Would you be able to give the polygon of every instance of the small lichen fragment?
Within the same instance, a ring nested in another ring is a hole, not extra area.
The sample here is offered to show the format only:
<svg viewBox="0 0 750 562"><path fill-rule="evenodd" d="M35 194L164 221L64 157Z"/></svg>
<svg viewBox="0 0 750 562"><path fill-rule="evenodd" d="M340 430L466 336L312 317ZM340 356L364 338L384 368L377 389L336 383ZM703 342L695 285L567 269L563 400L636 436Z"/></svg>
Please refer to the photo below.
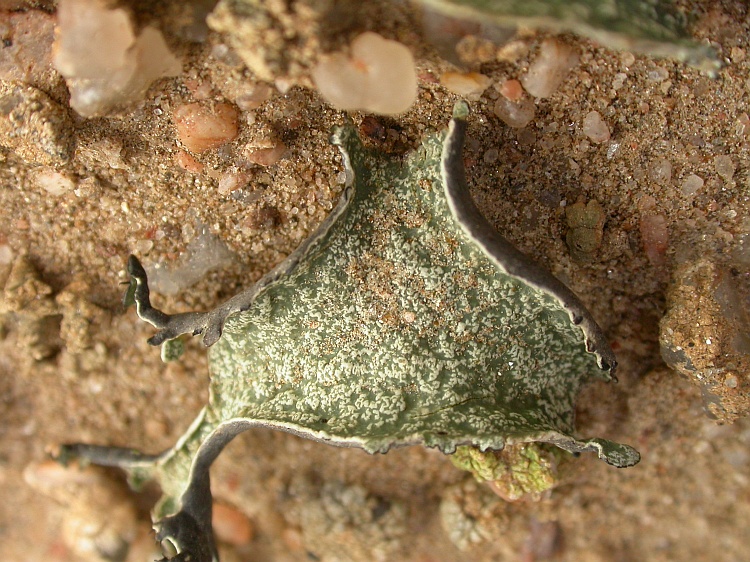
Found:
<svg viewBox="0 0 750 562"><path fill-rule="evenodd" d="M543 494L557 485L557 467L561 453L557 450L535 443L525 443L514 445L508 445L501 451L482 451L472 446L460 446L450 458L456 467L469 471L480 482L487 482L494 492L507 501L517 501L521 499L540 500Z"/></svg>
<svg viewBox="0 0 750 562"><path fill-rule="evenodd" d="M403 559L402 545L406 534L408 511L401 502L375 496L359 485L348 485L335 481L326 481L321 485L306 477L296 477L289 486L289 500L284 504L283 514L288 523L300 528L305 549L321 560L365 560L382 561Z"/></svg>
<svg viewBox="0 0 750 562"><path fill-rule="evenodd" d="M569 228L566 238L566 242L574 259L581 261L589 261L601 245L603 236L603 229L605 221L605 214L600 202L591 199L586 205L581 201L569 206L565 210L567 224Z"/></svg>

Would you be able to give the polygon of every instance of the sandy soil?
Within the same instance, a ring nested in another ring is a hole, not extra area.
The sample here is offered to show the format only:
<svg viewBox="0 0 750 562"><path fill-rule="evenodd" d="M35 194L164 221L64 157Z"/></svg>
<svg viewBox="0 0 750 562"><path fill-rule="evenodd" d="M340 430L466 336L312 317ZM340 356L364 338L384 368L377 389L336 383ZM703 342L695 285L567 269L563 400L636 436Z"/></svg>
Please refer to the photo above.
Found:
<svg viewBox="0 0 750 562"><path fill-rule="evenodd" d="M592 384L579 397L578 427L581 435L599 435L636 446L644 459L634 468L618 471L586 455L575 460L568 476L541 502L506 503L435 451L412 447L377 456L333 448L262 429L242 435L222 454L213 471L214 498L249 518L255 538L237 546L222 542L224 560L413 560L418 561L481 560L746 560L750 525L750 425L746 417L724 426L708 418L700 388L663 365L659 347L659 321L674 303L665 296L677 270L704 259L733 278L743 296L750 281L749 155L750 27L745 1L690 2L698 15L691 33L714 44L725 64L714 80L677 62L611 51L571 35L558 39L580 51L580 62L550 98L536 101L536 118L524 129L510 129L491 111L500 94L492 85L472 105L466 161L472 193L484 214L502 234L565 281L587 304L608 335L620 360L619 384ZM204 171L191 173L175 163L179 148L172 120L173 109L200 96L233 103L255 89L257 81L219 34L210 31L203 42L186 42L178 8L165 2L152 15L137 2L138 20L157 22L184 63L184 76L155 83L142 101L106 117L83 119L64 109L77 150L68 163L33 161L37 150L6 138L0 161L0 255L4 279L21 256L28 258L27 299L5 296L0 345L0 560L61 562L86 559L72 549L66 532L82 538L86 521L105 520L118 527L117 505L135 508L135 541L126 560L151 560L148 511L154 490L136 497L117 491L103 506L81 490L118 490L101 479L66 484L48 496L27 485L22 473L30 463L44 461L46 446L70 441L115 444L156 452L173 445L206 400L206 352L193 340L181 361L164 365L146 340L153 331L120 305L126 255L136 252L146 264L176 264L203 225L227 246L233 259L175 295L154 295L156 304L169 311L210 308L254 281L293 250L325 217L342 189L340 157L326 139L331 128L346 117L301 85L273 95L256 109L241 110L240 134L231 144L196 157ZM419 96L411 111L395 119L350 115L371 145L397 155L417 144L423 131L445 126L457 97L438 84L441 73L452 68L421 35L418 14L404 6L375 2L350 23L337 41L327 35L316 48L329 51L366 28L400 40L413 50L419 66ZM598 200L605 215L598 244L583 256L570 251L566 206ZM271 166L248 166L245 187L221 194L218 182L241 162L247 146L267 138L281 139L289 151ZM529 49L514 62L478 62L472 67L497 83L522 76L547 35L536 33L520 39ZM29 80L62 108L69 107L64 81L40 62ZM611 140L597 145L584 135L581 123L590 111L599 111L611 132ZM71 178L71 189L49 191L38 180L39 171L53 169ZM739 372L731 388L739 412L748 393L748 372ZM684 186L691 173L704 181L695 191ZM24 18L50 18L33 9ZM284 79L305 83L304 73Z"/></svg>

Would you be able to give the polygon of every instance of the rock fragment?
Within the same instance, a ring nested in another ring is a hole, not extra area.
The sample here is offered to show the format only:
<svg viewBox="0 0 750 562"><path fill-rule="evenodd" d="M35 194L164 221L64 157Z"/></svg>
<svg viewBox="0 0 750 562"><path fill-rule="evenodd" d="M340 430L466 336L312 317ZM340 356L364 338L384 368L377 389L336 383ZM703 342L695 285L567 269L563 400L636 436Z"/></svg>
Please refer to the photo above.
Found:
<svg viewBox="0 0 750 562"><path fill-rule="evenodd" d="M593 142L599 144L608 141L610 138L610 131L608 125L603 119L600 113L596 111L592 111L587 113L583 120L583 133Z"/></svg>
<svg viewBox="0 0 750 562"><path fill-rule="evenodd" d="M470 100L477 100L488 87L491 83L491 79L483 74L472 72L467 73L455 72L447 72L441 75L440 82L445 88L454 93Z"/></svg>
<svg viewBox="0 0 750 562"><path fill-rule="evenodd" d="M32 463L25 468L23 475L27 484L36 490L52 498L67 508L67 513L63 523L63 541L76 554L76 559L86 562L105 562L125 559L131 544L138 534L139 524L135 505L123 482L115 480L106 469L94 466L82 467L76 464L65 467L52 460L40 463Z"/></svg>
<svg viewBox="0 0 750 562"><path fill-rule="evenodd" d="M738 417L750 415L750 305L750 288L744 275L734 275L731 268L721 266L709 257L701 256L686 261L675 269L667 299L667 311L660 323L660 344L662 358L672 369L685 376L701 389L705 408L710 415L723 422L734 422Z"/></svg>
<svg viewBox="0 0 750 562"><path fill-rule="evenodd" d="M407 111L417 97L417 83L414 59L409 49L400 43L386 39L373 32L365 32L354 39L350 46L350 55L339 52L327 56L313 69L312 76L316 86L327 101L339 109L367 111L387 115L394 115Z"/></svg>
<svg viewBox="0 0 750 562"><path fill-rule="evenodd" d="M167 76L177 76L181 71L181 63L170 52L160 31L150 26L145 28L137 36L130 13L122 8L113 8L103 0L61 0L58 10L58 22L53 65L64 76L71 94L71 105L81 116L88 117L106 114L116 107L140 99L154 80Z"/></svg>
<svg viewBox="0 0 750 562"><path fill-rule="evenodd" d="M535 98L546 98L552 95L567 77L571 69L578 64L579 56L575 49L555 39L547 39L542 43L539 53L527 72L521 79L524 88Z"/></svg>
<svg viewBox="0 0 750 562"><path fill-rule="evenodd" d="M232 141L237 137L239 129L237 110L231 104L221 103L214 105L208 105L197 103L183 104L176 108L173 115L178 139L190 151L199 154L224 145Z"/></svg>
<svg viewBox="0 0 750 562"><path fill-rule="evenodd" d="M45 75L51 72L51 51L54 35L55 17L41 10L29 10L20 12L0 12L0 38L3 42L3 46L0 50L0 80L23 82L29 84L38 85L42 82Z"/></svg>
<svg viewBox="0 0 750 562"><path fill-rule="evenodd" d="M0 143L11 150L22 159L31 164L52 165L64 164L72 158L75 148L75 138L73 126L67 111L43 92L35 87L13 82L0 82Z"/></svg>

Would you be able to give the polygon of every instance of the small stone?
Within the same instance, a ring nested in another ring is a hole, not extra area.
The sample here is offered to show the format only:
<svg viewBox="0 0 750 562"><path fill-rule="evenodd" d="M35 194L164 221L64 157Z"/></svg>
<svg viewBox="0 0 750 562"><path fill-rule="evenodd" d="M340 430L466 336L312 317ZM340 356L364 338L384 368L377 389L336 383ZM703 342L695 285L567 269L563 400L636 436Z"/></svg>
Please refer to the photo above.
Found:
<svg viewBox="0 0 750 562"><path fill-rule="evenodd" d="M621 55L621 62L623 66L623 67L628 68L632 66L635 62L635 57L633 53L627 52L623 52Z"/></svg>
<svg viewBox="0 0 750 562"><path fill-rule="evenodd" d="M681 188L683 195L687 196L691 196L698 192L704 184L704 180L700 177L695 174L690 174L683 180Z"/></svg>
<svg viewBox="0 0 750 562"><path fill-rule="evenodd" d="M237 189L244 187L248 183L249 179L248 175L237 170L233 170L221 176L218 185L218 190L220 194L225 195Z"/></svg>
<svg viewBox="0 0 750 562"><path fill-rule="evenodd" d="M612 88L616 91L621 89L627 79L627 74L623 73L617 73L614 78L612 84Z"/></svg>
<svg viewBox="0 0 750 562"><path fill-rule="evenodd" d="M202 153L224 145L234 140L238 133L238 112L232 105L225 103L220 103L213 106L196 103L182 105L176 108L173 115L178 138L187 149L195 153Z"/></svg>
<svg viewBox="0 0 750 562"><path fill-rule="evenodd" d="M518 102L513 102L501 96L496 102L494 106L493 111L501 120L511 127L518 128L522 128L528 125L535 117L535 105L532 99L523 99Z"/></svg>
<svg viewBox="0 0 750 562"><path fill-rule="evenodd" d="M672 167L671 161L659 158L652 162L649 171L649 175L652 180L659 185L667 185L671 181Z"/></svg>
<svg viewBox="0 0 750 562"><path fill-rule="evenodd" d="M12 263L14 258L14 254L12 248L6 244L2 244L0 247L0 265L8 265Z"/></svg>
<svg viewBox="0 0 750 562"><path fill-rule="evenodd" d="M54 499L65 508L62 529L62 536L66 546L71 550L70 559L89 561L121 560L137 534L138 524L137 511L132 498L122 481L116 479L105 469L91 465L83 467L76 463L64 466L53 461L29 464L23 471L24 481L33 489Z"/></svg>
<svg viewBox="0 0 750 562"><path fill-rule="evenodd" d="M461 38L455 46L455 51L461 62L466 66L470 67L475 66L493 61L496 57L498 48L494 42L480 36L469 34Z"/></svg>
<svg viewBox="0 0 750 562"><path fill-rule="evenodd" d="M656 68L647 72L647 76L648 80L654 82L662 82L669 77L669 73L666 69L661 67Z"/></svg>
<svg viewBox="0 0 750 562"><path fill-rule="evenodd" d="M188 172L199 173L203 171L204 165L198 161L191 155L187 152L179 149L175 155L175 160L176 164Z"/></svg>
<svg viewBox="0 0 750 562"><path fill-rule="evenodd" d="M280 140L264 140L254 146L247 149L245 155L248 161L261 166L270 166L278 162L287 151L287 147Z"/></svg>
<svg viewBox="0 0 750 562"><path fill-rule="evenodd" d="M326 56L312 71L312 76L316 86L324 98L336 108L346 110L359 110L388 115L399 114L409 109L417 97L417 83L415 66L413 56L407 47L395 41L388 40L373 32L365 32L357 37L351 44L351 56L340 52Z"/></svg>
<svg viewBox="0 0 750 562"><path fill-rule="evenodd" d="M479 98L484 91L488 88L491 83L491 79L482 74L474 72L467 73L453 72L446 72L441 75L440 82L444 87L453 93L466 98L475 100Z"/></svg>
<svg viewBox="0 0 750 562"><path fill-rule="evenodd" d="M523 97L524 93L523 87L519 81L514 79L506 80L499 84L497 88L500 94L510 101L517 102Z"/></svg>
<svg viewBox="0 0 750 562"><path fill-rule="evenodd" d="M486 151L483 156L483 161L487 164L491 165L497 162L499 155L499 151L495 148L491 148Z"/></svg>
<svg viewBox="0 0 750 562"><path fill-rule="evenodd" d="M234 546L242 546L246 545L252 541L254 534L254 528L251 522L247 516L236 508L222 503L215 502L213 505L213 514L212 518L213 528L217 538L221 541Z"/></svg>
<svg viewBox="0 0 750 562"><path fill-rule="evenodd" d="M139 100L153 81L161 77L178 75L181 71L181 64L170 52L160 31L150 26L146 27L136 36L130 13L121 7L113 9L103 0L61 0L57 9L58 21L54 49L54 66L65 78L71 94L71 106L82 116L104 115L117 106Z"/></svg>
<svg viewBox="0 0 750 562"><path fill-rule="evenodd" d="M50 194L54 196L59 196L71 191L75 188L75 183L69 177L62 173L51 169L44 169L36 172L34 176L35 183Z"/></svg>
<svg viewBox="0 0 750 562"><path fill-rule="evenodd" d="M536 98L546 98L552 95L565 79L572 68L578 64L579 56L575 49L555 39L547 39L542 43L539 53L525 75L520 80L526 90Z"/></svg>
<svg viewBox="0 0 750 562"><path fill-rule="evenodd" d="M0 50L0 80L9 81L18 81L37 85L48 71L51 63L51 50L54 37L55 17L41 10L30 10L21 12L0 11L0 35L4 45Z"/></svg>
<svg viewBox="0 0 750 562"><path fill-rule="evenodd" d="M610 132L606 123L597 111L591 111L584 117L583 124L583 132L591 141L598 144L608 141L610 138Z"/></svg>
<svg viewBox="0 0 750 562"><path fill-rule="evenodd" d="M273 89L268 84L260 83L251 88L247 91L237 96L235 101L239 108L245 111L249 111L257 109L263 105L268 100L273 96Z"/></svg>
<svg viewBox="0 0 750 562"><path fill-rule="evenodd" d="M667 221L666 217L662 214L657 215L648 214L640 217L639 229L644 250L650 262L654 266L660 266L664 264L669 241Z"/></svg>
<svg viewBox="0 0 750 562"><path fill-rule="evenodd" d="M731 182L735 172L735 166L730 156L726 155L719 155L714 158L714 168L719 176L726 182Z"/></svg>
<svg viewBox="0 0 750 562"><path fill-rule="evenodd" d="M146 239L142 239L135 242L134 248L134 252L140 255L145 255L149 253L153 248L154 244L153 240Z"/></svg>
<svg viewBox="0 0 750 562"><path fill-rule="evenodd" d="M497 52L496 59L499 62L516 63L519 59L527 54L529 50L529 47L526 42L518 40L519 41L512 41L500 47Z"/></svg>

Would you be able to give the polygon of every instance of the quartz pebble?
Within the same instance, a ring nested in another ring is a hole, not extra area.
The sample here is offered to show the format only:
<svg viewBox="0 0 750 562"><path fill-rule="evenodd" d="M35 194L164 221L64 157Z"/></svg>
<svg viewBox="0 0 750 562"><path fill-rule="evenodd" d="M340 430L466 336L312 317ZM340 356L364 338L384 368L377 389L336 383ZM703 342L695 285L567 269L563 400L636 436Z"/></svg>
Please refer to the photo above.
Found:
<svg viewBox="0 0 750 562"><path fill-rule="evenodd" d="M175 109L173 115L178 138L187 149L195 153L202 153L224 145L235 139L238 133L238 112L231 104L221 103L214 105L205 105L197 103L191 103L179 106Z"/></svg>
<svg viewBox="0 0 750 562"><path fill-rule="evenodd" d="M87 117L106 114L116 106L139 100L153 81L161 77L178 75L181 71L181 63L170 52L160 31L149 26L136 35L130 14L123 8L111 9L105 0L60 0L58 8L58 25L54 48L53 66L65 77L71 96L71 105L80 115Z"/></svg>
<svg viewBox="0 0 750 562"><path fill-rule="evenodd" d="M35 173L34 178L37 185L48 193L54 196L60 196L74 189L75 183L69 177L62 173L51 169L41 169Z"/></svg>
<svg viewBox="0 0 750 562"><path fill-rule="evenodd" d="M40 10L30 10L21 12L14 12L6 11L0 12L0 37L3 42L3 47L0 51L0 80L15 81L36 84L42 80L51 63L51 51L54 34L55 17Z"/></svg>
<svg viewBox="0 0 750 562"><path fill-rule="evenodd" d="M496 102L494 106L493 111L501 120L511 127L518 128L522 128L529 124L534 119L535 113L535 105L533 100L527 98L516 102L511 101L504 97L500 97Z"/></svg>
<svg viewBox="0 0 750 562"><path fill-rule="evenodd" d="M714 168L719 176L725 181L728 182L732 181L735 171L735 167L731 157L727 155L719 155L714 158Z"/></svg>
<svg viewBox="0 0 750 562"><path fill-rule="evenodd" d="M583 124L583 132L591 141L598 144L608 141L610 138L610 132L606 123L597 111L591 111L584 117Z"/></svg>
<svg viewBox="0 0 750 562"><path fill-rule="evenodd" d="M219 193L225 195L237 189L244 187L248 182L250 178L247 174L236 170L233 170L220 177L218 184L218 189Z"/></svg>
<svg viewBox="0 0 750 562"><path fill-rule="evenodd" d="M491 79L482 74L474 72L467 73L453 72L445 72L440 79L440 83L451 92L463 97L473 100L478 99L491 83Z"/></svg>
<svg viewBox="0 0 750 562"><path fill-rule="evenodd" d="M511 79L504 81L497 86L498 91L502 96L511 101L516 102L520 100L523 97L524 93L521 83L517 80Z"/></svg>
<svg viewBox="0 0 750 562"><path fill-rule="evenodd" d="M651 264L658 267L664 263L666 252L668 248L668 230L666 217L660 214L656 215L651 214L647 214L640 217L639 229L644 250Z"/></svg>
<svg viewBox="0 0 750 562"><path fill-rule="evenodd" d="M555 39L547 39L542 43L539 53L525 75L520 79L526 91L536 98L546 98L552 95L565 79L572 68L578 64L579 55L573 48Z"/></svg>
<svg viewBox="0 0 750 562"><path fill-rule="evenodd" d="M700 177L695 174L690 174L683 180L681 188L683 195L687 196L691 196L698 192L704 184L704 180Z"/></svg>
<svg viewBox="0 0 750 562"><path fill-rule="evenodd" d="M183 150L179 150L175 155L175 161L178 166L187 171L193 173L199 173L203 171L204 165L198 161L191 155L187 152Z"/></svg>
<svg viewBox="0 0 750 562"><path fill-rule="evenodd" d="M278 140L266 140L255 144L255 146L249 147L245 154L248 161L261 166L270 166L276 163L287 152L287 148L284 143Z"/></svg>
<svg viewBox="0 0 750 562"><path fill-rule="evenodd" d="M659 158L652 162L649 171L649 175L652 180L659 185L667 185L671 181L672 169L672 165L670 161L662 158Z"/></svg>
<svg viewBox="0 0 750 562"><path fill-rule="evenodd" d="M334 53L324 58L313 70L312 76L316 86L324 98L336 108L346 110L359 110L388 115L394 115L407 111L416 98L417 92L416 74L413 56L407 47L395 41L388 40L373 32L365 32L357 37L351 44L351 54Z"/></svg>

